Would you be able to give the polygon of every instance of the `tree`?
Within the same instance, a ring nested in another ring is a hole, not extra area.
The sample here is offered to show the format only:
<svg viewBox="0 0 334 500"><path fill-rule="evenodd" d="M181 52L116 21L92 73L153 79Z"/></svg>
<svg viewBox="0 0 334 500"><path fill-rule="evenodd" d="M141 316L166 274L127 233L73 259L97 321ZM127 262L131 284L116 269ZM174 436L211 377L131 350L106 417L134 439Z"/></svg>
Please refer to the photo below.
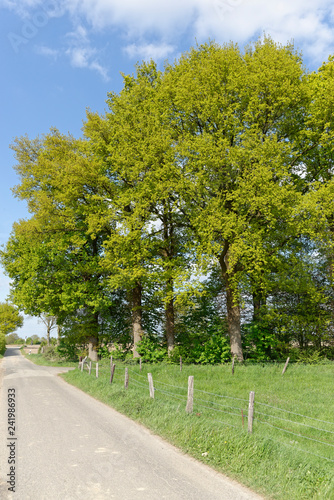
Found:
<svg viewBox="0 0 334 500"><path fill-rule="evenodd" d="M51 332L57 325L57 317L55 316L50 316L45 314L41 314L40 317L40 319L46 327L47 333L47 337L46 335L47 341L47 345L50 345L50 338Z"/></svg>
<svg viewBox="0 0 334 500"><path fill-rule="evenodd" d="M97 360L97 348L99 325L98 318L100 309L110 302L103 289L103 273L100 265L102 234L91 234L89 217L94 212L96 204L94 200L95 170L94 162L88 156L85 141L77 141L70 137L62 136L57 130L53 130L42 139L30 140L26 137L17 140L13 147L18 161L16 168L22 182L13 190L17 196L26 201L33 215L28 221L21 221L15 225L11 238L1 256L6 271L13 280L12 287L12 298L26 313L34 315L45 314L58 317L60 324L67 315L75 315L78 310L86 310L84 317L87 321L86 337L90 345L90 355Z"/></svg>
<svg viewBox="0 0 334 500"><path fill-rule="evenodd" d="M8 302L0 303L0 332L4 335L8 334L23 326L23 316L20 314L18 309L13 305Z"/></svg>
<svg viewBox="0 0 334 500"><path fill-rule="evenodd" d="M240 288L247 275L251 275L259 296L266 293L265 271L278 264L280 250L290 240L307 230L301 206L303 192L300 188L300 177L295 175L296 169L310 154L309 144L299 140L301 133L307 134L305 119L309 96L301 59L291 45L283 46L275 43L268 37L245 49L244 55L233 43L222 47L212 43L203 45L182 56L174 65L167 68L165 80L166 98L169 108L168 120L178 132L178 140L175 148L181 169L180 194L184 200L184 213L193 232L199 263L205 257L209 264L213 257L218 261L225 284L228 326L232 352L239 360L243 360L240 319ZM309 206L308 214L315 207Z"/></svg>
<svg viewBox="0 0 334 500"><path fill-rule="evenodd" d="M142 298L145 287L152 290L157 289L165 310L165 330L168 352L173 349L175 335L174 331L175 323L174 303L176 294L175 283L187 268L187 255L184 249L185 236L182 227L182 215L178 208L178 203L175 197L175 186L178 180L173 151L174 134L170 128L166 128L163 119L160 89L161 75L153 62L137 67L136 76L124 76L124 87L119 95L110 92L108 101L109 111L104 118L89 112L85 126L85 135L91 142L95 157L100 159L102 177L100 187L101 199L108 199L108 217L115 222L114 229L105 240L106 262L110 271L108 279L111 288L115 289L120 286L128 289L130 306L132 311L132 324L135 356L137 356L136 347L143 334L143 307ZM97 225L102 223L96 219ZM101 218L106 216L101 212Z"/></svg>

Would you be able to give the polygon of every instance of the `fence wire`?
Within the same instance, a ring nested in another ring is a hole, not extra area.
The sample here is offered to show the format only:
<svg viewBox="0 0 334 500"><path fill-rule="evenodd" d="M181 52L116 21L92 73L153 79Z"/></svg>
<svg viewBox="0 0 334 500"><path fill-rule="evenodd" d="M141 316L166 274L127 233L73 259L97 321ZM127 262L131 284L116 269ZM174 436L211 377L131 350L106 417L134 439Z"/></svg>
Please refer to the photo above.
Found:
<svg viewBox="0 0 334 500"><path fill-rule="evenodd" d="M257 415L270 419L270 418L295 425L299 425L321 432L330 434L334 434L334 431L313 426L306 423L262 412L255 409L258 405L278 411L330 425L334 425L334 422L324 420L288 410L262 402L256 401L254 407L255 421L287 434L295 436L300 439L304 439L326 446L334 448L334 444L326 442L289 430L282 428L264 420L258 418ZM227 409L243 411L241 408L222 404L209 398L206 400L196 397L195 393L201 393L223 399L229 399L243 402L248 404L249 400L247 399L214 393L196 388L194 388L194 405L200 409L202 408L211 412L229 415L236 417L248 419L248 415L229 411ZM179 401L186 403L187 399L187 394L181 395L157 386L175 389L183 391L187 391L187 387L183 387L154 380L154 389L156 392ZM128 368L129 378L129 383L133 382L137 386L148 391L149 384L146 376L132 369ZM269 439L280 444L325 460L330 462L334 462L334 460L319 454L289 444L271 435ZM210 420L231 428L240 429L241 425L237 426L217 419L211 418ZM99 365L99 371L110 371L109 367ZM92 373L96 368L92 364ZM85 363L87 370L89 370L89 365ZM137 377L145 380L136 380ZM220 408L212 406L206 406L211 405L219 406Z"/></svg>

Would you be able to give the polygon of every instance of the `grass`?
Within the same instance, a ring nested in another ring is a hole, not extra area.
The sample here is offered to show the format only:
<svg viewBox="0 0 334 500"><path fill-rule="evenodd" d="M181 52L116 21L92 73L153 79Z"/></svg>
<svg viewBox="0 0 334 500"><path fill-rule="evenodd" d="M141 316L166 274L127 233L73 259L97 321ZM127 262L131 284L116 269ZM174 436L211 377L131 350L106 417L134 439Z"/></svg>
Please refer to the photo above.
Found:
<svg viewBox="0 0 334 500"><path fill-rule="evenodd" d="M78 362L61 361L54 359L49 359L45 358L42 354L30 354L30 355L23 350L25 349L21 349L21 353L28 359L38 365L43 366L67 367L76 367L78 366Z"/></svg>
<svg viewBox="0 0 334 500"><path fill-rule="evenodd" d="M99 365L99 378L85 371L75 370L62 375L65 380L139 422L197 459L239 481L266 497L274 499L334 499L334 400L332 394L334 363L315 366L291 364L283 377L282 364L237 366L233 377L230 366L184 366L181 373L178 366L166 364L144 365L141 372L138 365L127 365L117 362L113 384L109 383L110 370L109 361L104 359ZM255 420L252 434L247 433L247 414L249 393L255 390ZM195 384L193 413L188 415L185 411L187 395L187 380L189 375L194 375ZM152 373L155 389L155 399L150 399L147 378L147 372ZM129 369L129 389L124 389L124 366ZM245 415L243 428L241 409Z"/></svg>

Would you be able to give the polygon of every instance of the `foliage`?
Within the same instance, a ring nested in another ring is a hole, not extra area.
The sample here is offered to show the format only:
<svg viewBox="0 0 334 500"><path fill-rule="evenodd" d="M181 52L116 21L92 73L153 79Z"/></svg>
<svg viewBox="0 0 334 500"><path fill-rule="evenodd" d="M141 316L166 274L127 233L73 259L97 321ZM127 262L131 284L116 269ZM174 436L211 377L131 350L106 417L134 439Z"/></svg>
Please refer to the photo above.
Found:
<svg viewBox="0 0 334 500"><path fill-rule="evenodd" d="M244 349L246 353L246 358L258 361L267 361L273 359L277 359L279 356L279 342L277 337L274 332L269 329L263 322L259 323L254 322L243 326L244 333L243 338Z"/></svg>
<svg viewBox="0 0 334 500"><path fill-rule="evenodd" d="M9 344L22 344L24 343L24 339L20 338L17 333L6 334L6 343Z"/></svg>
<svg viewBox="0 0 334 500"><path fill-rule="evenodd" d="M79 357L81 354L80 348L76 343L72 343L67 340L69 339L66 339L62 338L59 344L56 348L55 351L62 359L70 361L77 361Z"/></svg>
<svg viewBox="0 0 334 500"><path fill-rule="evenodd" d="M161 345L161 343L157 337L152 336L144 335L139 343L138 342L137 350L143 361L148 362L159 362L165 360L167 357L167 349Z"/></svg>
<svg viewBox="0 0 334 500"><path fill-rule="evenodd" d="M27 337L26 342L27 345L31 345L30 344L34 345L41 344L41 340L39 336L35 334L30 337Z"/></svg>
<svg viewBox="0 0 334 500"><path fill-rule="evenodd" d="M305 350L299 350L296 357L297 363L310 364L318 364L323 361L323 357L320 351L312 349L309 349Z"/></svg>
<svg viewBox="0 0 334 500"><path fill-rule="evenodd" d="M0 355L3 355L5 353L6 347L6 342L5 335L1 333L0 334Z"/></svg>
<svg viewBox="0 0 334 500"><path fill-rule="evenodd" d="M19 314L18 308L8 302L0 303L0 332L5 335L12 332L23 325L23 316Z"/></svg>
<svg viewBox="0 0 334 500"><path fill-rule="evenodd" d="M166 349L173 359L180 355L191 362L212 364L230 359L231 355L264 361L286 355L293 344L305 349L311 346L322 352L331 345L333 338L334 215L333 204L334 89L333 85L334 61L331 57L317 72L308 73L299 54L291 44L282 45L265 36L242 50L232 43L221 46L212 42L197 46L160 72L153 61L137 65L135 75L123 75L123 89L118 93L108 92L108 110L104 115L88 112L83 137L77 139L53 129L39 138L18 137L12 146L16 156L19 181L13 192L20 199L26 201L32 217L15 223L7 245L0 253L3 266L11 281L11 298L18 308L27 314L57 319L63 337L70 340L62 346L71 358L88 343L95 348L101 342L121 345L118 356L139 355L138 345L146 359L164 359ZM245 310L244 303L252 304L253 309ZM229 337L231 354L226 341Z"/></svg>
<svg viewBox="0 0 334 500"><path fill-rule="evenodd" d="M46 345L45 347L44 345L43 356L47 359L52 360L54 361L60 358L59 354L55 345Z"/></svg>

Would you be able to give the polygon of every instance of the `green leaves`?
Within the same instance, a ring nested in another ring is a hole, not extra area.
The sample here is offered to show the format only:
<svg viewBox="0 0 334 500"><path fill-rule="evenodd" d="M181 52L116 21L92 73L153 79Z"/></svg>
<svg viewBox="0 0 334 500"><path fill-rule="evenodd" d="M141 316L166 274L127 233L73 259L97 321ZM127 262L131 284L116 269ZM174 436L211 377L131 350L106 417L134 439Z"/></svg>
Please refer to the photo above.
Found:
<svg viewBox="0 0 334 500"><path fill-rule="evenodd" d="M227 318L232 353L242 360L241 315L244 296L261 298L265 313L278 307L277 290L287 293L287 275L296 269L300 286L307 282L311 291L306 304L320 304L328 295L328 283L318 287L299 249L308 242L314 243L317 252L331 256L333 236L333 87L333 59L329 59L317 73L306 74L300 57L291 44L277 44L269 37L264 37L242 51L234 44L207 43L192 49L160 72L153 61L138 65L134 75L125 75L122 92L108 94L108 112L103 116L88 111L82 139L61 135L56 129L38 139L19 138L13 146L19 164L15 167L21 181L14 189L15 196L27 201L32 218L16 224L1 260L13 281L12 292L14 301L27 312L37 314L44 312L67 319L101 333L103 321L116 325L114 306L122 295L128 311L132 310L132 333L151 333L149 314L159 316L157 331L166 336L169 349L173 348L178 309L189 302L190 293L201 295L203 278L219 265L221 276L221 305ZM266 339L273 339L275 327L270 326ZM145 308L154 303L154 313L146 314Z"/></svg>
<svg viewBox="0 0 334 500"><path fill-rule="evenodd" d="M5 335L14 331L23 325L23 316L19 314L19 310L13 305L8 302L0 303L0 334Z"/></svg>

